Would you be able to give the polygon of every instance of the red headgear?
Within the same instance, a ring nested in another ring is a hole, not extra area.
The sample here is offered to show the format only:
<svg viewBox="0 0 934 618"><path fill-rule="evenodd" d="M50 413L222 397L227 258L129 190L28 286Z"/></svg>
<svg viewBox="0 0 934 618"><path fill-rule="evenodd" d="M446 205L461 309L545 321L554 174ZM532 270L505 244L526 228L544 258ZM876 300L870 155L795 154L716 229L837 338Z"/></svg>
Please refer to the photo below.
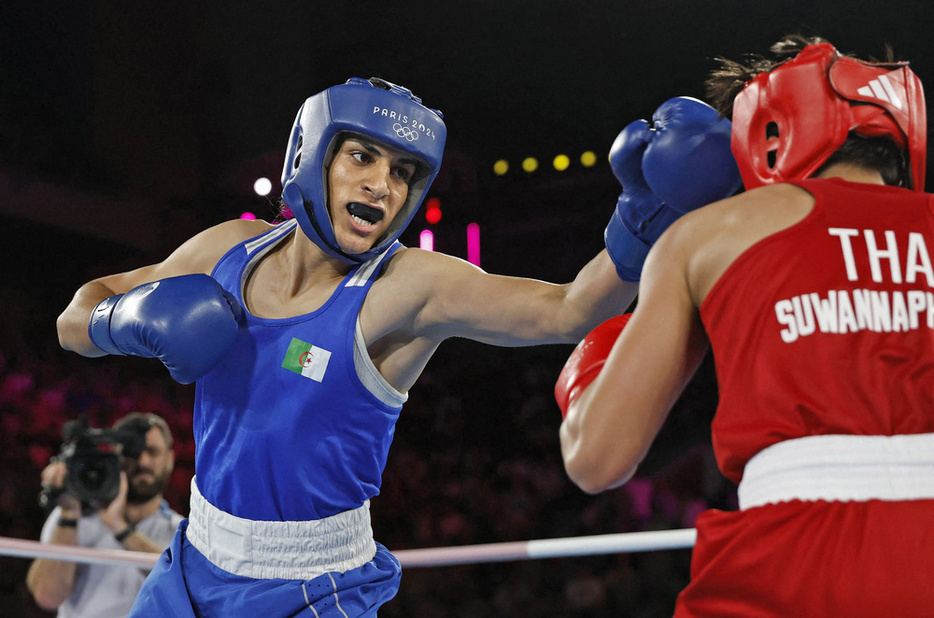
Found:
<svg viewBox="0 0 934 618"><path fill-rule="evenodd" d="M926 148L926 108L921 82L905 63L873 64L840 55L831 44L821 43L806 46L796 57L750 80L734 101L732 120L733 124L731 144L746 190L762 185L810 177L844 143L850 131L869 137L889 136L900 148L908 150L912 189L924 191Z"/></svg>

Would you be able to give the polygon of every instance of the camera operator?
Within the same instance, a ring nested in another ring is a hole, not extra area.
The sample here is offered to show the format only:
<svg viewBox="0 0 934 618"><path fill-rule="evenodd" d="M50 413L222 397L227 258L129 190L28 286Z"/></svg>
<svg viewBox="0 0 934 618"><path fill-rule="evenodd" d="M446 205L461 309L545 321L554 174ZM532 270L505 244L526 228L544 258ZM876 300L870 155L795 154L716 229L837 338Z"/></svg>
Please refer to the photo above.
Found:
<svg viewBox="0 0 934 618"><path fill-rule="evenodd" d="M140 456L133 459L131 449L124 447L117 496L105 505L89 504L67 490L66 475L68 468L65 461L54 460L43 471L41 477L44 490L57 497L57 504L48 517L41 533L42 542L106 549L116 549L160 553L168 546L182 517L169 507L162 496L174 466L171 432L165 420L153 413L132 412L115 423L114 428L145 437L145 447L139 439ZM27 586L39 606L48 610L58 609L58 617L124 617L128 613L147 574L145 570L130 566L85 564L40 558L34 561L27 575Z"/></svg>

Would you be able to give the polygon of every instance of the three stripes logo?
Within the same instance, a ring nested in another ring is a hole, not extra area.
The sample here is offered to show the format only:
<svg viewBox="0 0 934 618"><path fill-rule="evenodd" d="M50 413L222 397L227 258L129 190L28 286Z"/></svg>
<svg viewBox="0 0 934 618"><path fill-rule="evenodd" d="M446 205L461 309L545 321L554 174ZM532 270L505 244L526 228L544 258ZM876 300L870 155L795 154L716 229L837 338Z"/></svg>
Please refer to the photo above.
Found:
<svg viewBox="0 0 934 618"><path fill-rule="evenodd" d="M904 103L898 95L895 89L887 76L899 71L894 71L888 74L879 76L878 78L871 80L868 84L857 89L858 93L863 96L880 100L889 104L900 110L904 108Z"/></svg>

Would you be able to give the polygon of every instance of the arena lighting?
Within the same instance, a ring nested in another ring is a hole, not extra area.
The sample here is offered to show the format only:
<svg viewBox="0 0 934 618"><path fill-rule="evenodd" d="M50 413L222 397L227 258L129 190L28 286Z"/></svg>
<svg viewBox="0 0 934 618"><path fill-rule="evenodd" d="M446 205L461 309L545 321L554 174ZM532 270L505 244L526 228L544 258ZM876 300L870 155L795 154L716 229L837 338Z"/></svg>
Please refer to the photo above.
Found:
<svg viewBox="0 0 934 618"><path fill-rule="evenodd" d="M429 251L434 251L434 244L433 233L429 230L422 230L419 236L419 247L424 250Z"/></svg>
<svg viewBox="0 0 934 618"><path fill-rule="evenodd" d="M239 219L252 220L256 220L256 217L257 218L255 214L250 212L244 212L240 215Z"/></svg>
<svg viewBox="0 0 934 618"><path fill-rule="evenodd" d="M264 177L259 177L254 183L253 188L256 194L260 196L267 196L271 192L272 188L272 183L268 178Z"/></svg>
<svg viewBox="0 0 934 618"><path fill-rule="evenodd" d="M427 200L426 204L427 208L426 207L425 217L428 223L433 225L438 223L442 217L441 203L439 198L434 197Z"/></svg>
<svg viewBox="0 0 934 618"><path fill-rule="evenodd" d="M478 223L470 223L467 227L467 247L468 261L476 266L480 267L480 231Z"/></svg>
<svg viewBox="0 0 934 618"><path fill-rule="evenodd" d="M570 168L571 164L571 158L564 154L558 154L553 158L552 163L553 168L558 171L564 171ZM582 153L579 158L580 164L585 168L590 168L596 165L598 158L596 154L589 150ZM524 171L528 173L532 173L537 171L539 167L539 161L534 157L528 157L522 160L521 166ZM509 172L510 168L508 161L504 159L499 159L493 165L493 171L496 176L504 176Z"/></svg>

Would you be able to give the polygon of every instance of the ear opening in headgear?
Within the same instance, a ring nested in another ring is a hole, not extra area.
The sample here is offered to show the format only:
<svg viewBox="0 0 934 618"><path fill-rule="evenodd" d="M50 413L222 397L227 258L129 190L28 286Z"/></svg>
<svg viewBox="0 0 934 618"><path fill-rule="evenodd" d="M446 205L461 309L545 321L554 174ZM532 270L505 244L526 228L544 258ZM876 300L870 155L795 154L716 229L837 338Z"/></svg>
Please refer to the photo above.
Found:
<svg viewBox="0 0 934 618"><path fill-rule="evenodd" d="M296 147L296 152L293 161L293 169L297 170L299 168L302 154L301 151L303 143L303 136L299 134L298 141Z"/></svg>
<svg viewBox="0 0 934 618"><path fill-rule="evenodd" d="M780 133L778 125L776 122L770 122L766 124L765 131L766 143L780 139ZM777 162L777 141L775 147L768 149L766 154L768 169L774 169Z"/></svg>

